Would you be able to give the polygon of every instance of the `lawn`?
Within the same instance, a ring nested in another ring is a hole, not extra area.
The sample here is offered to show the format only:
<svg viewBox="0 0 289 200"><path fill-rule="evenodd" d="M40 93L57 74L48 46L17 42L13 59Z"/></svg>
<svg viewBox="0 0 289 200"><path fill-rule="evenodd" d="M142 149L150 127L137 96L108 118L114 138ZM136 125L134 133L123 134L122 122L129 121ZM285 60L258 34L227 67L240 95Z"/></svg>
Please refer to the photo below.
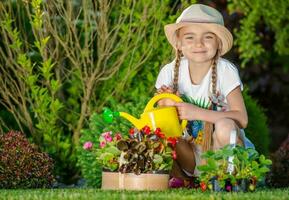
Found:
<svg viewBox="0 0 289 200"><path fill-rule="evenodd" d="M98 189L45 189L23 190L0 190L0 199L34 199L40 200L45 199L54 200L75 199L79 200L100 199L100 200L117 199L172 199L176 200L183 199L238 199L242 200L247 199L272 199L285 200L289 199L289 188L284 189L259 189L258 191L251 193L224 193L206 192L204 193L200 191L186 189L170 190L158 192L154 192L142 191L138 192L134 191L105 191Z"/></svg>

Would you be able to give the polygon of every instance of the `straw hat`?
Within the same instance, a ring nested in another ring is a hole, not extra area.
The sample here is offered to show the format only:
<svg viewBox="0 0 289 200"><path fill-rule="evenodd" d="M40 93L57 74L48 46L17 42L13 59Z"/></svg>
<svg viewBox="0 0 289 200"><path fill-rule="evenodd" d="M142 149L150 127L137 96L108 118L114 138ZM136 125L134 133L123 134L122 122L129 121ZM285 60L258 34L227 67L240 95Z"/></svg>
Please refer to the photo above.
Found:
<svg viewBox="0 0 289 200"><path fill-rule="evenodd" d="M220 12L213 8L205 5L199 4L194 4L189 7L185 9L174 24L169 24L164 26L166 36L170 44L176 49L177 40L176 33L177 30L185 26L194 25L201 26L205 27L208 31L212 32L218 36L222 43L221 52L221 56L228 52L231 48L233 44L233 37L229 30L224 26L224 21L222 16Z"/></svg>

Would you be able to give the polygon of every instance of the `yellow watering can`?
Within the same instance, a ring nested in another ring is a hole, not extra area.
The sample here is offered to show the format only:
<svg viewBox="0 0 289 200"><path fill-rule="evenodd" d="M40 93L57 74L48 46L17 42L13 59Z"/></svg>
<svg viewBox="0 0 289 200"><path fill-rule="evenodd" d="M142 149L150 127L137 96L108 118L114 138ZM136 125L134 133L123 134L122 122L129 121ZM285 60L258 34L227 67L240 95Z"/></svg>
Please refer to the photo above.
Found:
<svg viewBox="0 0 289 200"><path fill-rule="evenodd" d="M173 94L169 93L163 93L153 97L148 103L145 108L144 111L141 115L140 120L127 113L123 112L116 112L112 113L111 111L104 111L104 116L110 119L105 121L111 121L112 117L118 115L126 119L132 123L136 128L140 130L145 126L149 126L153 130L157 129L155 128L160 128L164 134L168 137L176 137L181 136L183 131L186 127L187 123L187 120L183 120L180 124L177 112L176 107L172 106L164 107L153 107L157 102L162 99L167 98L171 99L177 102L182 102L181 98Z"/></svg>

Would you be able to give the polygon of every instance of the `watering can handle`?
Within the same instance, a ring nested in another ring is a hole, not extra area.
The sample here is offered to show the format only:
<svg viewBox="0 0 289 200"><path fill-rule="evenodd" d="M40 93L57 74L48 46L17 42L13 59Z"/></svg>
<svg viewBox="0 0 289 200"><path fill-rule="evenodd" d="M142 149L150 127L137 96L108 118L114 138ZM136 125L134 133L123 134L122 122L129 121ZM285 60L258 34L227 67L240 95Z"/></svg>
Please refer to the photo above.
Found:
<svg viewBox="0 0 289 200"><path fill-rule="evenodd" d="M144 110L144 112L145 112L149 111L153 109L156 102L162 99L167 98L171 99L177 102L183 102L183 100L178 96L174 94L170 93L162 93L160 94L159 94L155 96L149 101ZM185 129L187 124L187 120L183 120L182 119L181 126L183 130Z"/></svg>

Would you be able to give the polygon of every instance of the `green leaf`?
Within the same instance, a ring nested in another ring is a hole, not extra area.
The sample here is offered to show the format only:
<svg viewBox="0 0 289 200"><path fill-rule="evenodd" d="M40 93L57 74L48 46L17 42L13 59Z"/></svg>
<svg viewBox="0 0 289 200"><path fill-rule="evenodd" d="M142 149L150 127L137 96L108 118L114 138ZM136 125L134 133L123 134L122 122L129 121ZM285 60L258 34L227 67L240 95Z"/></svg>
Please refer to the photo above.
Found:
<svg viewBox="0 0 289 200"><path fill-rule="evenodd" d="M266 159L262 164L267 165L272 165L272 161L270 159Z"/></svg>
<svg viewBox="0 0 289 200"><path fill-rule="evenodd" d="M121 151L119 150L118 149L116 146L110 146L105 149L107 153L109 153L113 155L120 155Z"/></svg>
<svg viewBox="0 0 289 200"><path fill-rule="evenodd" d="M269 168L265 167L261 167L258 171L262 172L260 173L265 173L270 171Z"/></svg>
<svg viewBox="0 0 289 200"><path fill-rule="evenodd" d="M258 169L259 165L256 161L252 161L252 168L254 169Z"/></svg>
<svg viewBox="0 0 289 200"><path fill-rule="evenodd" d="M161 155L157 154L155 154L154 157L153 162L157 164L159 164L163 163L163 159Z"/></svg>
<svg viewBox="0 0 289 200"><path fill-rule="evenodd" d="M46 37L41 40L42 44L42 46L46 46L46 45L50 38L50 36L48 36Z"/></svg>

